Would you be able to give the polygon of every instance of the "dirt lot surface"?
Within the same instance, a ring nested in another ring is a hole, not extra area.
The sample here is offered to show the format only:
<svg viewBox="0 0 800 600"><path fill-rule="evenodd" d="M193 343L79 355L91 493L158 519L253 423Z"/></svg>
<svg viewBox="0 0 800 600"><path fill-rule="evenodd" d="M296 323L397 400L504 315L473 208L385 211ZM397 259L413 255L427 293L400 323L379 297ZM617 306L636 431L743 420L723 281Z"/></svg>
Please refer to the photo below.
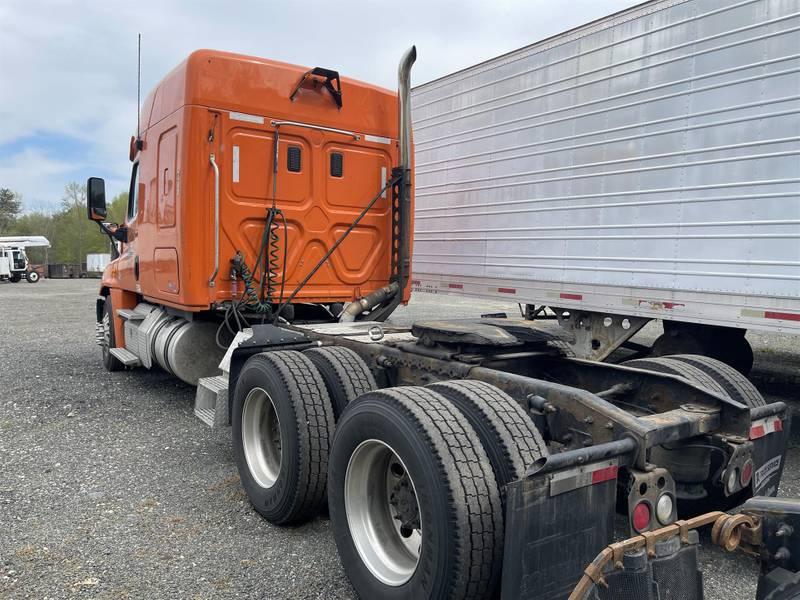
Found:
<svg viewBox="0 0 800 600"><path fill-rule="evenodd" d="M299 528L277 528L265 522L251 509L240 486L232 456L229 430L214 433L193 416L194 389L155 369L106 374L94 338L96 280L44 280L37 284L0 284L0 598L223 598L230 597L350 599L354 594L339 564L328 521L323 517ZM795 406L800 373L800 338L777 334L748 334L757 357L752 379L769 400L783 400ZM708 599L753 599L757 570L746 558L723 556L712 551L702 554ZM486 312L515 311L517 306L419 294L392 319L404 323L423 318L474 317ZM780 494L800 496L800 453L791 448ZM655 338L661 327L650 324L639 339Z"/></svg>

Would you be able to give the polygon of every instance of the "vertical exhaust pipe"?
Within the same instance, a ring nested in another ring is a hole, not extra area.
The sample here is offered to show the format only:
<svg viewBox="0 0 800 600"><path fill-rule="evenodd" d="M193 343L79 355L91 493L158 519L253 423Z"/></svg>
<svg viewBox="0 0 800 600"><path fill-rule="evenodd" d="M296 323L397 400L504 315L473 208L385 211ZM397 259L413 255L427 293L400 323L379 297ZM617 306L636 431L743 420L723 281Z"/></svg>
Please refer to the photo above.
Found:
<svg viewBox="0 0 800 600"><path fill-rule="evenodd" d="M388 285L347 305L339 318L339 322L353 322L362 314L389 300L389 304L378 309L369 316L374 320L384 320L400 302L409 277L410 264L411 184L411 131L410 80L411 70L416 58L416 47L412 46L403 54L398 67L398 118L399 164L393 171L393 177L400 175L399 190L399 249L397 259L397 274Z"/></svg>
<svg viewBox="0 0 800 600"><path fill-rule="evenodd" d="M403 55L398 67L398 82L399 116L398 130L399 142L400 166L406 173L410 173L411 163L410 155L411 135L410 79L411 69L417 57L415 46L411 46Z"/></svg>

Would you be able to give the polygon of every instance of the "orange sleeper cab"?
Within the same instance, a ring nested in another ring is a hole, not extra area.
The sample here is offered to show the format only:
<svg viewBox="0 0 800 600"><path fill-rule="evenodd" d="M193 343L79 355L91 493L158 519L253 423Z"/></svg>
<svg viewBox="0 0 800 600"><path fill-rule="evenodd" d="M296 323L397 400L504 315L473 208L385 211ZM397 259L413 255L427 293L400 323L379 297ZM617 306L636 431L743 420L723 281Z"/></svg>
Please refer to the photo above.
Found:
<svg viewBox="0 0 800 600"><path fill-rule="evenodd" d="M285 263L285 294L294 289L380 190L398 162L398 93L346 78L340 78L341 108L322 77L311 75L301 82L309 69L270 60L210 50L198 50L166 76L149 95L142 106L140 142L132 144L133 167L126 227L128 241L103 276L103 294L111 294L115 309L128 308L142 301L190 312L206 311L242 297L243 281L232 273L232 260L238 251L252 271L262 242L267 210L274 205L285 214L286 228L278 227L276 281L279 285ZM320 303L350 302L387 285L392 273L392 190L388 188L310 281L299 292L293 302ZM217 241L215 189L219 189L219 224ZM119 344L123 333L118 319L114 319ZM407 283L401 293L405 303L411 291ZM279 141L275 159L275 134Z"/></svg>

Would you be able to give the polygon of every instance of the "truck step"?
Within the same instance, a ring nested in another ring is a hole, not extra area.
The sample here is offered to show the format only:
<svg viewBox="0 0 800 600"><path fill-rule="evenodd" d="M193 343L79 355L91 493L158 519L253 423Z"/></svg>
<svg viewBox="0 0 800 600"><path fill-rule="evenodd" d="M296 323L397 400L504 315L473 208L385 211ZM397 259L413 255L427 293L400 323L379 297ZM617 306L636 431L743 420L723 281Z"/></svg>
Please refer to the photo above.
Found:
<svg viewBox="0 0 800 600"><path fill-rule="evenodd" d="M135 321L143 320L147 315L136 311L133 309L117 309L116 312L119 317L126 320Z"/></svg>
<svg viewBox="0 0 800 600"><path fill-rule="evenodd" d="M214 429L228 426L228 376L221 375L211 377L199 378L195 402L195 415L202 421Z"/></svg>
<svg viewBox="0 0 800 600"><path fill-rule="evenodd" d="M109 351L111 355L121 362L127 367L136 367L141 365L139 358L135 354L124 348L118 347L116 348L111 348Z"/></svg>

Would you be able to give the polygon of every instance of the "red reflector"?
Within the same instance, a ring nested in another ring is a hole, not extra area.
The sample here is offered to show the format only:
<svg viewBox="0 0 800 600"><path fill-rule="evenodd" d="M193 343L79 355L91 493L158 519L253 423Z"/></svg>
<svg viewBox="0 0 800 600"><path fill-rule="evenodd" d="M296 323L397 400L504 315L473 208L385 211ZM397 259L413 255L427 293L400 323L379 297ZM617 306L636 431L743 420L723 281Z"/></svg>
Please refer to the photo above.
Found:
<svg viewBox="0 0 800 600"><path fill-rule="evenodd" d="M645 501L641 502L634 508L632 520L634 529L639 533L648 529L651 521L651 512L649 504Z"/></svg>
<svg viewBox="0 0 800 600"><path fill-rule="evenodd" d="M761 425L751 427L750 436L751 440L757 439L765 435L765 428Z"/></svg>
<svg viewBox="0 0 800 600"><path fill-rule="evenodd" d="M592 473L592 484L596 484L618 478L617 477L618 472L618 468L616 465L597 470Z"/></svg>
<svg viewBox="0 0 800 600"><path fill-rule="evenodd" d="M498 288L498 293L516 294L516 289L514 288Z"/></svg>
<svg viewBox="0 0 800 600"><path fill-rule="evenodd" d="M800 321L800 313L790 313L769 311L765 311L764 316L765 318L772 319Z"/></svg>
<svg viewBox="0 0 800 600"><path fill-rule="evenodd" d="M577 300L582 300L582 295L580 294L568 293L560 293L559 297L562 299Z"/></svg>
<svg viewBox="0 0 800 600"><path fill-rule="evenodd" d="M774 430L775 432L779 432L782 431L782 421L778 419L774 421Z"/></svg>
<svg viewBox="0 0 800 600"><path fill-rule="evenodd" d="M753 464L752 460L747 460L743 466L741 471L740 478L740 482L742 487L747 487L751 481L753 470Z"/></svg>
<svg viewBox="0 0 800 600"><path fill-rule="evenodd" d="M451 283L447 286L451 289L463 289L463 285L461 284Z"/></svg>

